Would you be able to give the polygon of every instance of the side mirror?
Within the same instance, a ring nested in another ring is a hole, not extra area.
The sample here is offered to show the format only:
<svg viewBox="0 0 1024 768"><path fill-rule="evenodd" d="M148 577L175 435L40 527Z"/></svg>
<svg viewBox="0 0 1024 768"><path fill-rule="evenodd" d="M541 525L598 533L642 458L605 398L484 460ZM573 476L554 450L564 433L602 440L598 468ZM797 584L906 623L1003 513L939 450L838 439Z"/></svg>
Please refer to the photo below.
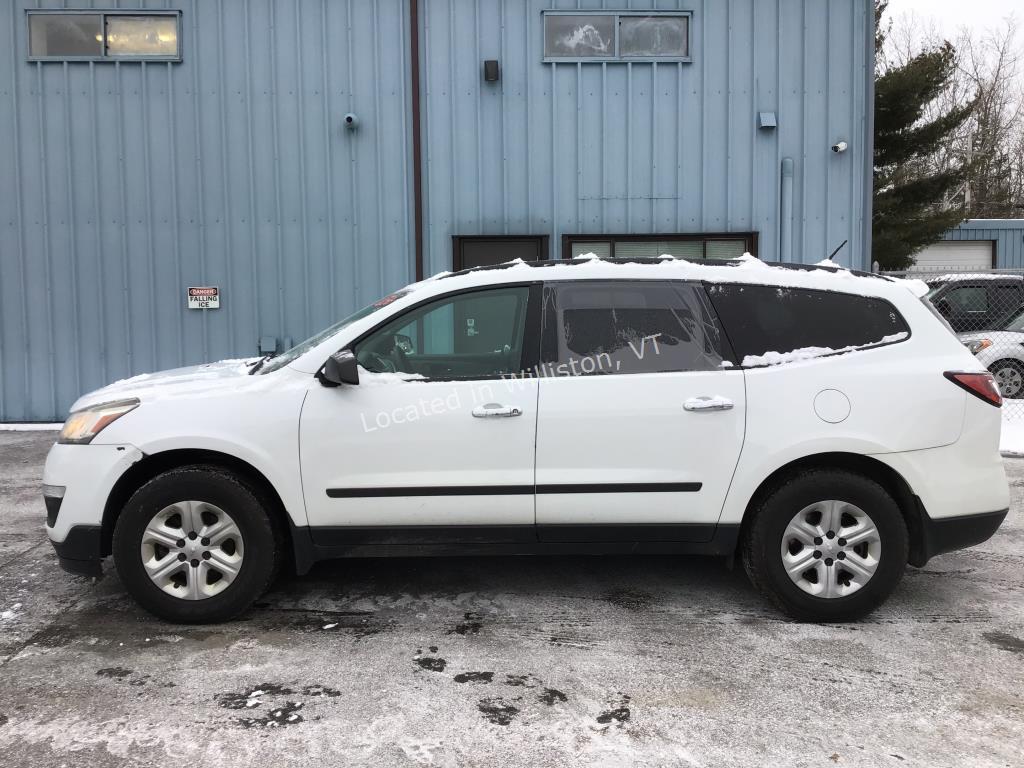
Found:
<svg viewBox="0 0 1024 768"><path fill-rule="evenodd" d="M335 387L344 384L355 385L359 384L358 363L355 356L351 350L342 350L329 357L318 376L322 385L330 387Z"/></svg>

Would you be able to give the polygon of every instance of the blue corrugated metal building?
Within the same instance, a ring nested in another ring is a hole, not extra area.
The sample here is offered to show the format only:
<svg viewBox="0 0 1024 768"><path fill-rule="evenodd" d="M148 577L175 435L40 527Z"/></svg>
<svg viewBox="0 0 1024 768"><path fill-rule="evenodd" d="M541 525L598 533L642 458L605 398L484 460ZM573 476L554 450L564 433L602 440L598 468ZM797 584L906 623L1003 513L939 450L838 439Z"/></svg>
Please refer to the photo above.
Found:
<svg viewBox="0 0 1024 768"><path fill-rule="evenodd" d="M848 239L837 260L861 268L869 264L873 4L868 0L143 0L0 2L0 241L0 421L61 419L77 394L134 373L281 348L420 275L509 257L563 259L579 252L723 257L749 249L766 260L816 262ZM186 290L193 285L219 287L219 309L187 309Z"/></svg>
<svg viewBox="0 0 1024 768"><path fill-rule="evenodd" d="M943 240L962 243L985 243L991 245L993 266L999 269L1024 269L1024 219L970 219L943 235Z"/></svg>

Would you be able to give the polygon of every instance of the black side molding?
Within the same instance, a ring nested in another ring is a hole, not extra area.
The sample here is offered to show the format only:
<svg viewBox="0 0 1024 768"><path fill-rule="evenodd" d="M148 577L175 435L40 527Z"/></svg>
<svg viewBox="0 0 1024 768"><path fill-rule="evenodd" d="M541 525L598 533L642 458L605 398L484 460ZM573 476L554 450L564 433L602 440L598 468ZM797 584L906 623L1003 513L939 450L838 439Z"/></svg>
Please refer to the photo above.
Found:
<svg viewBox="0 0 1024 768"><path fill-rule="evenodd" d="M475 496L548 494L604 493L654 493L677 492L699 492L703 486L700 482L663 483L624 483L524 485L448 486L330 488L325 491L330 498L402 497L423 496Z"/></svg>
<svg viewBox="0 0 1024 768"><path fill-rule="evenodd" d="M532 525L508 526L341 526L293 528L292 535L296 545L298 573L304 573L314 561L333 558L363 557L549 555L625 555L662 554L734 556L741 526L735 524L655 525L536 526Z"/></svg>
<svg viewBox="0 0 1024 768"><path fill-rule="evenodd" d="M332 488L327 489L327 496L333 498L399 497L420 496L471 496L494 495L525 495L534 493L534 487L530 485L518 485L496 486L443 486Z"/></svg>

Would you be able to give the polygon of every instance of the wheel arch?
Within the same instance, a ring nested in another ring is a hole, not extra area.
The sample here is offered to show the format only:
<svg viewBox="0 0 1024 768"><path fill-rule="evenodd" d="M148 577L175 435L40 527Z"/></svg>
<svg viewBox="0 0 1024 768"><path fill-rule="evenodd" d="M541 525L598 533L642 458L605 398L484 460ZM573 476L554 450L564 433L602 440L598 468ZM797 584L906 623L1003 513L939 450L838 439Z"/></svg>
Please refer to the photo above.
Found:
<svg viewBox="0 0 1024 768"><path fill-rule="evenodd" d="M279 493L263 473L247 461L223 452L206 449L173 449L145 455L125 472L113 486L105 504L101 526L102 556L111 555L114 526L126 503L137 490L150 480L167 471L185 466L198 464L218 467L241 477L264 501L276 531L284 538L282 550L291 552L292 564L299 573L305 573L312 563L312 548L305 529L295 526Z"/></svg>
<svg viewBox="0 0 1024 768"><path fill-rule="evenodd" d="M924 552L924 531L922 519L924 511L920 501L907 482L896 470L875 458L861 454L842 452L826 452L805 456L791 461L775 470L762 481L750 498L743 515L738 542L742 542L753 516L752 511L777 487L792 475L812 469L842 469L862 475L877 482L893 498L905 520L909 539L909 563L919 567L928 560Z"/></svg>

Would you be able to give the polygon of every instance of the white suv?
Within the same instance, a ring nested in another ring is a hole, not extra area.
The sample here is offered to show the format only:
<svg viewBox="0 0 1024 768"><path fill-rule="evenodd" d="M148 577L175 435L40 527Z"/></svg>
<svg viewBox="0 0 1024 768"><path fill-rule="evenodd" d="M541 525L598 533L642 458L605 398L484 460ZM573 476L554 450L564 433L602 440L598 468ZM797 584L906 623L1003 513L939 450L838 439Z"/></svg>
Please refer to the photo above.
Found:
<svg viewBox="0 0 1024 768"><path fill-rule="evenodd" d="M438 276L392 294L272 360L226 362L131 378L85 396L76 403L44 467L47 530L65 570L98 576L103 557L113 554L124 587L151 613L178 622L220 621L241 613L270 585L279 566L305 573L316 560L344 556L474 553L666 553L740 556L754 585L788 614L802 620L844 621L864 616L891 594L907 565L988 539L1004 519L1010 498L998 448L1001 400L991 376L905 282L832 268L770 266L749 257L734 262L628 261L520 262Z"/></svg>

